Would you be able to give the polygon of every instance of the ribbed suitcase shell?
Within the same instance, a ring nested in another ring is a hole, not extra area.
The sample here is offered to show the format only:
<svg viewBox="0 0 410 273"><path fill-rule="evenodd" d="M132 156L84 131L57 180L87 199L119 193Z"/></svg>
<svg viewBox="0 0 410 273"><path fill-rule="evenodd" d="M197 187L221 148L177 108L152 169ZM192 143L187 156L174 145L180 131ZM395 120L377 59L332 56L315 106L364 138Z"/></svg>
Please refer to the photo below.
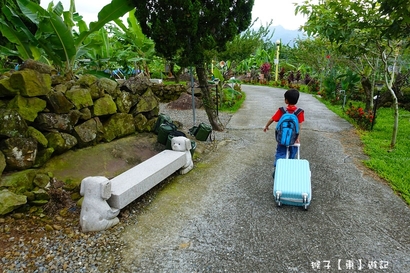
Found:
<svg viewBox="0 0 410 273"><path fill-rule="evenodd" d="M278 159L276 164L273 193L276 203L280 206L281 204L298 206L302 206L306 209L310 204L312 196L311 189L311 174L308 160L303 159Z"/></svg>

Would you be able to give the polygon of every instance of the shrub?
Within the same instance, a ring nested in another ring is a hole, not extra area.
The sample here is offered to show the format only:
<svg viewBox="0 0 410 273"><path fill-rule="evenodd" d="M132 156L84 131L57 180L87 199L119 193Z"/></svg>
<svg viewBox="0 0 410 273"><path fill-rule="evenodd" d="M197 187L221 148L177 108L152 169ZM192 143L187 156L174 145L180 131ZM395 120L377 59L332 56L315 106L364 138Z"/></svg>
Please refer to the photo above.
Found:
<svg viewBox="0 0 410 273"><path fill-rule="evenodd" d="M262 64L260 68L262 74L266 75L270 73L271 67L270 63L266 62L267 63Z"/></svg>
<svg viewBox="0 0 410 273"><path fill-rule="evenodd" d="M309 87L307 85L301 84L299 87L299 91L303 93L309 93Z"/></svg>
<svg viewBox="0 0 410 273"><path fill-rule="evenodd" d="M350 103L349 107L346 111L346 113L349 117L353 119L359 127L360 128L364 130L370 130L373 120L373 115L372 111L364 111L362 107L356 107Z"/></svg>
<svg viewBox="0 0 410 273"><path fill-rule="evenodd" d="M309 82L308 86L310 91L310 93L316 93L320 91L319 88L320 90L320 82L316 79L311 79Z"/></svg>
<svg viewBox="0 0 410 273"><path fill-rule="evenodd" d="M225 88L222 90L222 94L220 106L220 110L223 111L231 112L235 112L239 109L243 102L245 98L245 93L239 90L237 90L230 88Z"/></svg>

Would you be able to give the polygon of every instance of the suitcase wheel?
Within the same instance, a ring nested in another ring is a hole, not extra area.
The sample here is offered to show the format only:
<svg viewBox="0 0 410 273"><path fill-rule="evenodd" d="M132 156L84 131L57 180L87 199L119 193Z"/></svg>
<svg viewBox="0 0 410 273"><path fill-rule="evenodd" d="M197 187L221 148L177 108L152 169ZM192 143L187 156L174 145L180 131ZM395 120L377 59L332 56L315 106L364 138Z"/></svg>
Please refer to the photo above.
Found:
<svg viewBox="0 0 410 273"><path fill-rule="evenodd" d="M276 192L275 201L276 201L278 206L280 207L281 206L280 195L281 197L281 192L279 191Z"/></svg>
<svg viewBox="0 0 410 273"><path fill-rule="evenodd" d="M305 204L304 207L305 212L308 208L308 203L307 205L308 201L308 196L305 192L303 195L302 193L303 199L303 203Z"/></svg>

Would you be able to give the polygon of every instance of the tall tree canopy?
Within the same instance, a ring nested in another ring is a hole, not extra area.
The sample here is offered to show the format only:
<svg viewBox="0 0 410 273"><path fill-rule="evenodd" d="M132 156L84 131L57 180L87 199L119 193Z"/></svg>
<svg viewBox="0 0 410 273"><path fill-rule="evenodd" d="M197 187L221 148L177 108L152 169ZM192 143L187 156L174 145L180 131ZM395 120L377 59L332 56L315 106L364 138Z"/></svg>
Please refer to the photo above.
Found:
<svg viewBox="0 0 410 273"><path fill-rule="evenodd" d="M303 28L310 34L316 35L326 38L337 45L342 52L348 55L357 63L362 60L368 63L367 68L372 69L372 75L375 70L379 59L383 62L385 85L392 95L395 112L391 148L395 146L398 128L398 102L397 97L392 87L395 77L395 71L398 64L399 57L402 52L403 47L407 46L408 40L400 39L403 36L396 32L388 35L390 27L395 25L393 20L401 19L395 9L390 10L394 16L385 15L388 10L382 11L379 3L375 0L363 0L359 1L341 0L326 0L319 4L312 3L312 0L306 0L303 5L296 7L296 13L301 13L308 16L308 20ZM371 101L373 97L373 84L368 77L365 70L363 70L361 82L367 96L367 102ZM406 25L398 24L398 28ZM396 2L405 2L393 0Z"/></svg>
<svg viewBox="0 0 410 273"><path fill-rule="evenodd" d="M263 47L264 41L268 41L272 39L273 33L270 33L270 29L271 23L266 26L262 26L257 30L253 29L255 21L249 26L247 30L238 35L236 35L234 39L226 44L226 50L222 52L216 52L217 57L221 60L229 60L234 64L231 66L235 67L239 63L249 58L253 54L258 50L256 49Z"/></svg>
<svg viewBox="0 0 410 273"><path fill-rule="evenodd" d="M223 130L222 125L218 122L214 105L207 83L207 73L205 68L205 64L211 61L210 54L207 53L211 50L223 50L227 42L233 40L236 35L247 29L251 22L253 4L254 0L151 0L145 1L137 0L133 0L136 7L136 16L141 26L143 33L154 40L155 44L156 52L169 60L173 59L176 55L180 56L176 63L182 67L195 66L198 79L202 91L204 103L209 120L214 130Z"/></svg>
<svg viewBox="0 0 410 273"><path fill-rule="evenodd" d="M381 8L382 13L392 19L390 26L385 30L385 35L391 38L407 39L408 41L410 38L410 19L409 4L408 0L377 0L381 4Z"/></svg>

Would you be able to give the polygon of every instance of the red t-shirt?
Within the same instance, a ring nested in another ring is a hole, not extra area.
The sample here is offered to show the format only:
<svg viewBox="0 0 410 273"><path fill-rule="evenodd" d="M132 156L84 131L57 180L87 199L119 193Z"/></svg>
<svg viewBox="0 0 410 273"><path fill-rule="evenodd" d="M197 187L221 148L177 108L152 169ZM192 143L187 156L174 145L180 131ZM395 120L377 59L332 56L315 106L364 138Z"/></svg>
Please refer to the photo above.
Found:
<svg viewBox="0 0 410 273"><path fill-rule="evenodd" d="M283 113L279 108L274 115L273 115L271 119L276 122L278 122L282 116L283 114ZM300 123L304 122L304 111L301 111L298 115L297 117L299 122ZM295 105L291 105L293 106L288 106L286 109L289 113L293 113L298 107Z"/></svg>

